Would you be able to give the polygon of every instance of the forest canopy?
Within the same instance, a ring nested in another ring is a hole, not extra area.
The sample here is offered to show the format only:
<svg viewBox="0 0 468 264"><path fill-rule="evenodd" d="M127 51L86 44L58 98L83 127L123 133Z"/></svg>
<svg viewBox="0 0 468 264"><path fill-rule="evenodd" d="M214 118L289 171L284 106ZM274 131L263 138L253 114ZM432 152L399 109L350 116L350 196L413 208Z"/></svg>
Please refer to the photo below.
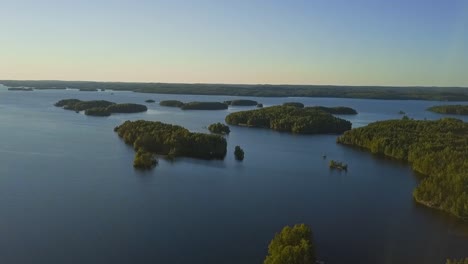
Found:
<svg viewBox="0 0 468 264"><path fill-rule="evenodd" d="M314 264L316 260L316 257L311 228L304 224L298 224L292 227L287 226L283 228L281 232L276 234L275 236L268 246L268 254L263 264Z"/></svg>
<svg viewBox="0 0 468 264"><path fill-rule="evenodd" d="M427 109L429 111L442 114L464 115L468 115L468 105L442 105L438 106L433 106Z"/></svg>
<svg viewBox="0 0 468 264"><path fill-rule="evenodd" d="M450 117L435 121L410 120L412 119L381 121L372 123L367 126L347 131L337 139L338 143L365 148L376 154L382 154L390 157L409 162L414 170L426 176L420 183L413 193L415 200L427 206L443 210L464 219L468 219L468 123Z"/></svg>
<svg viewBox="0 0 468 264"><path fill-rule="evenodd" d="M227 142L222 136L199 133L193 133L186 129L180 126L167 124L158 122L140 120L138 121L127 121L113 130L123 139L126 144L132 145L136 152L140 151L144 153L150 153L162 155L166 155L172 158L179 157L189 157L203 159L224 159L227 149Z"/></svg>
<svg viewBox="0 0 468 264"><path fill-rule="evenodd" d="M208 130L213 133L222 134L228 134L230 133L230 129L229 126L226 125L218 122L219 123L215 123L208 126Z"/></svg>
<svg viewBox="0 0 468 264"><path fill-rule="evenodd" d="M61 107L67 110L71 110L79 112L84 110L86 115L101 116L108 116L114 113L134 113L143 112L147 111L147 107L144 105L129 103L117 104L113 102L103 100L83 101L76 99L65 99L57 102L54 106Z"/></svg>
<svg viewBox="0 0 468 264"><path fill-rule="evenodd" d="M247 126L261 128L269 128L278 131L297 133L301 134L342 133L347 130L351 129L351 122L335 117L327 112L311 108L300 108L288 106L272 106L253 110L237 112L229 114L226 118L226 123L233 125Z"/></svg>

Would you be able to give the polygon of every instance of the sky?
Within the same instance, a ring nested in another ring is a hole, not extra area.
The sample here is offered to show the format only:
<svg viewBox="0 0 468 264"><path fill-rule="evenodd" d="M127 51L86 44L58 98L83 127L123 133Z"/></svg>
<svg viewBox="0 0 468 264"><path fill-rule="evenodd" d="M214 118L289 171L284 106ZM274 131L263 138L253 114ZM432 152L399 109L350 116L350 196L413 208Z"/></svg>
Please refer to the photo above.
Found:
<svg viewBox="0 0 468 264"><path fill-rule="evenodd" d="M196 0L153 0L149 1L137 0L73 0L0 0L0 79L119 81L142 82L283 84L385 85L406 86L468 86L468 0L269 0Z"/></svg>

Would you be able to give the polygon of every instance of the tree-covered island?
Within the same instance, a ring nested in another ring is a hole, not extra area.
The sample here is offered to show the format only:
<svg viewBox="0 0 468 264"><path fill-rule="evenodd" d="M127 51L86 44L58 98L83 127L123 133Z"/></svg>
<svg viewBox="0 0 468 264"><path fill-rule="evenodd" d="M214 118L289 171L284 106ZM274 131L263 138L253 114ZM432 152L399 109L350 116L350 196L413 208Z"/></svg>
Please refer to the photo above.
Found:
<svg viewBox="0 0 468 264"><path fill-rule="evenodd" d="M229 126L226 125L218 122L219 123L215 123L208 126L208 130L213 133L220 134L228 134L230 133L230 129Z"/></svg>
<svg viewBox="0 0 468 264"><path fill-rule="evenodd" d="M253 110L237 112L229 114L226 118L226 124L262 128L267 128L279 131L306 134L329 134L327 133L339 134L351 129L351 122L334 116L324 111L309 107L301 108L286 106L272 106Z"/></svg>
<svg viewBox="0 0 468 264"><path fill-rule="evenodd" d="M109 101L101 100L83 101L76 99L65 99L57 102L54 106L61 107L67 110L72 110L77 112L84 111L86 115L99 116L108 116L114 113L134 113L143 112L147 111L147 107L144 105L130 103L118 104Z"/></svg>
<svg viewBox="0 0 468 264"><path fill-rule="evenodd" d="M224 159L227 149L227 142L222 136L199 133L194 133L180 126L167 124L158 122L140 120L138 121L127 121L113 130L123 139L126 144L132 145L136 152L149 153L161 155L165 155L172 158L179 157L189 157L203 159ZM135 157L135 159L143 159L147 161L152 160L140 155ZM142 162L144 165L148 162ZM136 164L140 164L139 160Z"/></svg>
<svg viewBox="0 0 468 264"><path fill-rule="evenodd" d="M147 103L155 103L155 100L151 99L148 99L144 101Z"/></svg>
<svg viewBox="0 0 468 264"><path fill-rule="evenodd" d="M427 109L429 111L442 114L464 115L468 115L468 105L441 105L437 106L434 106Z"/></svg>
<svg viewBox="0 0 468 264"><path fill-rule="evenodd" d="M468 124L460 120L451 118L446 118L436 121L428 121L407 119L382 121L372 123L364 127L354 129L346 132L337 139L337 143L365 148L373 153L386 155L390 157L409 162L414 170L425 175L413 193L416 201L427 206L443 210L463 219L468 220Z"/></svg>
<svg viewBox="0 0 468 264"><path fill-rule="evenodd" d="M218 102L188 102L190 103L186 103L183 105L181 107L182 110L223 110L228 109L228 105L224 103Z"/></svg>

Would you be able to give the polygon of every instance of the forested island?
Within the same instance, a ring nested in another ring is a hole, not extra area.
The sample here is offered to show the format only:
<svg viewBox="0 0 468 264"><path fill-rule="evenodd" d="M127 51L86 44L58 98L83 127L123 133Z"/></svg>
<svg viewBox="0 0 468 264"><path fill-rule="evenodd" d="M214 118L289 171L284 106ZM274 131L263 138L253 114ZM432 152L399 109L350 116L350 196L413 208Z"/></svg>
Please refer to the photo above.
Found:
<svg viewBox="0 0 468 264"><path fill-rule="evenodd" d="M229 126L226 125L218 122L219 123L215 123L208 126L208 130L213 133L222 134L228 134L230 133L230 129Z"/></svg>
<svg viewBox="0 0 468 264"><path fill-rule="evenodd" d="M149 99L144 101L147 103L155 103L155 100L151 99Z"/></svg>
<svg viewBox="0 0 468 264"><path fill-rule="evenodd" d="M337 139L337 143L365 148L373 153L386 155L390 157L409 162L414 170L425 175L418 187L414 190L413 195L416 201L427 206L443 210L463 219L468 220L468 124L460 120L451 118L445 118L437 121L427 121L407 119L374 122L364 127L354 129L346 132Z"/></svg>
<svg viewBox="0 0 468 264"><path fill-rule="evenodd" d="M40 81L0 80L0 83L8 87L29 87L37 89L64 89L68 88L81 89L97 89L95 88L119 91L131 91L145 93L176 94L213 95L240 96L273 97L324 97L347 98L377 99L394 100L426 100L449 101L468 101L468 89L461 87L400 87L378 86L345 86L323 85L254 85L232 84L191 84L169 83L143 83L109 82L71 81Z"/></svg>
<svg viewBox="0 0 468 264"><path fill-rule="evenodd" d="M184 105L184 103L180 101L176 100L162 100L164 101L160 101L160 105L162 106L171 107L180 107Z"/></svg>
<svg viewBox="0 0 468 264"><path fill-rule="evenodd" d="M184 103L180 101L176 100L166 100L160 102L161 107L162 106L171 107L178 107L183 110L224 110L228 108L228 106L226 103L216 102L194 102Z"/></svg>
<svg viewBox="0 0 468 264"><path fill-rule="evenodd" d="M236 160L240 161L244 160L244 158L245 154L243 149L239 146L236 146L235 148L234 155Z"/></svg>
<svg viewBox="0 0 468 264"><path fill-rule="evenodd" d="M438 106L434 106L427 109L429 111L442 114L464 115L468 115L468 105L442 105Z"/></svg>
<svg viewBox="0 0 468 264"><path fill-rule="evenodd" d="M180 108L183 110L223 110L228 109L228 105L224 103L218 102L191 102L183 104Z"/></svg>
<svg viewBox="0 0 468 264"><path fill-rule="evenodd" d="M259 103L257 101L244 99L237 99L239 100L224 101L225 104L232 106L255 106Z"/></svg>
<svg viewBox="0 0 468 264"><path fill-rule="evenodd" d="M144 105L129 103L117 104L113 102L102 100L82 101L78 99L65 99L61 100L54 104L55 106L60 107L67 110L72 110L77 112L84 111L86 115L99 116L108 116L114 113L134 113L143 112L147 111L147 107Z"/></svg>
<svg viewBox="0 0 468 264"><path fill-rule="evenodd" d="M339 134L351 129L351 122L334 116L324 111L309 107L301 108L286 106L273 106L264 108L246 111L237 112L229 114L226 118L226 123L233 125L245 126L261 128L267 128L279 131L289 132L303 134L326 134L330 133Z"/></svg>
<svg viewBox="0 0 468 264"><path fill-rule="evenodd" d="M115 127L114 131L123 139L126 144L132 145L137 152L135 160L144 158L143 162L137 161L136 164L149 164L152 160L149 155L142 155L146 153L165 155L171 158L180 157L189 157L203 159L224 159L227 149L227 142L222 136L199 133L193 133L186 129L180 126L167 124L158 122L140 120L138 121L125 121L122 125Z"/></svg>
<svg viewBox="0 0 468 264"><path fill-rule="evenodd" d="M348 165L342 162L337 161L333 160L331 160L329 164L329 166L331 169L335 169L347 171L348 167Z"/></svg>

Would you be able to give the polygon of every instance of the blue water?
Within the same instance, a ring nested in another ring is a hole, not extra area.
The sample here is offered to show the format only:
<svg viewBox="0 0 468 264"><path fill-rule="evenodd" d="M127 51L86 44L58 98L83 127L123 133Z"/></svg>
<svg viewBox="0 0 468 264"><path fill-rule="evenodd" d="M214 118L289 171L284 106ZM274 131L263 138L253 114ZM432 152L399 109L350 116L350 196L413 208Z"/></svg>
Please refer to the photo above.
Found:
<svg viewBox="0 0 468 264"><path fill-rule="evenodd" d="M229 112L252 109L248 107L235 107L219 111L183 111L177 108L159 107L158 101L168 99L187 101L223 101L239 97L143 94L130 92L82 92L71 90L20 92L0 88L0 263L210 263L247 264L262 263L270 240L285 224L306 223L312 227L319 258L328 263L444 263L446 257L468 257L468 225L442 213L414 204L411 193L419 180L407 164L374 156L366 152L336 144L334 135L300 136L259 129L232 127L228 139L228 154L224 161L206 161L184 158L171 162L161 159L154 170L147 172L135 171L132 166L134 151L113 132L113 128L126 120L155 120L184 126L192 131L207 132L206 126L214 122L222 122ZM360 114L348 118L356 128L377 120L401 118L397 111L404 110L409 117L419 119L437 119L444 116L424 111L427 107L442 103L423 101L397 101L321 98L253 98L267 106L289 101L300 101L307 105L346 106L355 108ZM102 99L118 102L144 103L147 98L156 100L147 113L114 115L107 117L91 117L54 107L55 102L66 97L87 100ZM349 172L330 171L327 165L329 159L342 160L349 164ZM245 160L241 163L234 161L233 150L239 144L245 151Z"/></svg>

